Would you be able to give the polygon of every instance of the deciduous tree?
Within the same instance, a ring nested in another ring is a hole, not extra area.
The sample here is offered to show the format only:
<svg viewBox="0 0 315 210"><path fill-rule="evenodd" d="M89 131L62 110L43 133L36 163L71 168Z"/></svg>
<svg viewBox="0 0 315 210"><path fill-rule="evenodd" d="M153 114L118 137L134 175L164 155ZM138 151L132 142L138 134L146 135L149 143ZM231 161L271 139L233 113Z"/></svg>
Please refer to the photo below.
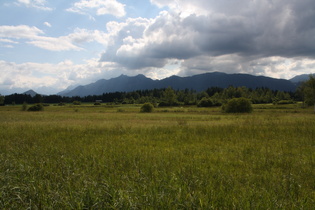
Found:
<svg viewBox="0 0 315 210"><path fill-rule="evenodd" d="M314 105L314 113L315 111L315 77L311 75L310 76L309 80L304 83L303 85L304 99L306 104L309 105Z"/></svg>

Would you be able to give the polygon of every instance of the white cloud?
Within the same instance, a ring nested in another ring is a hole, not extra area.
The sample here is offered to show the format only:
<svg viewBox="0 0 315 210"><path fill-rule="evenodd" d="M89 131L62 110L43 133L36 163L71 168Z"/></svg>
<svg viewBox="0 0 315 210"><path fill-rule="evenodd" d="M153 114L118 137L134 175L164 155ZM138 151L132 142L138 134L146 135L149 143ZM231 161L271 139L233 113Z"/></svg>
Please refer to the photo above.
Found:
<svg viewBox="0 0 315 210"><path fill-rule="evenodd" d="M97 30L90 30L78 28L76 28L72 34L67 35L67 38L71 40L72 42L80 44L85 43L92 42L94 41L99 43L105 46L109 45L108 44L109 35L104 32Z"/></svg>
<svg viewBox="0 0 315 210"><path fill-rule="evenodd" d="M74 4L71 8L67 9L67 11L92 16L90 11L92 11L97 15L112 15L118 17L122 17L126 15L125 9L125 5L120 3L115 0L81 0L81 1L74 3Z"/></svg>
<svg viewBox="0 0 315 210"><path fill-rule="evenodd" d="M0 42L4 42L17 44L16 39L27 39L26 43L30 44L43 49L51 51L57 51L82 50L83 48L76 45L77 44L82 44L94 41L107 46L107 35L103 32L97 30L75 29L74 32L66 36L52 37L44 36L44 32L36 27L32 27L25 25L20 25L18 26L0 26Z"/></svg>
<svg viewBox="0 0 315 210"><path fill-rule="evenodd" d="M10 43L15 44L19 43L18 42L8 39L4 39L0 38L0 42Z"/></svg>
<svg viewBox="0 0 315 210"><path fill-rule="evenodd" d="M41 10L49 11L53 10L52 8L45 6L47 3L45 0L17 0L15 3L20 6L22 5L30 8L35 8Z"/></svg>
<svg viewBox="0 0 315 210"><path fill-rule="evenodd" d="M6 38L23 39L33 39L37 37L41 34L44 34L44 32L36 27L32 27L25 25L11 26L7 25L3 25L1 26L0 27L0 37Z"/></svg>
<svg viewBox="0 0 315 210"><path fill-rule="evenodd" d="M78 51L83 49L75 45L66 37L60 37L56 38L52 37L37 37L36 40L32 41L28 41L27 43L46 50L53 51L65 51L74 50Z"/></svg>
<svg viewBox="0 0 315 210"><path fill-rule="evenodd" d="M10 48L14 48L15 47L11 44L18 44L18 42L8 39L4 39L0 38L0 47ZM1 44L4 43L6 44Z"/></svg>
<svg viewBox="0 0 315 210"><path fill-rule="evenodd" d="M52 27L52 25L48 22L44 22L43 24L48 27Z"/></svg>

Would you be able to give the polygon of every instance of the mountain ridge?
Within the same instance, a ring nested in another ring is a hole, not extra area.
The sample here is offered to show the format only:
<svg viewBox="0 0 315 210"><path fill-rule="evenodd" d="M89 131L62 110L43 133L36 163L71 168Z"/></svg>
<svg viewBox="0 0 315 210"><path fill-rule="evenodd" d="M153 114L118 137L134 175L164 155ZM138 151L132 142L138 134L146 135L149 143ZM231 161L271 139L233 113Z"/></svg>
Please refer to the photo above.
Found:
<svg viewBox="0 0 315 210"><path fill-rule="evenodd" d="M229 86L233 86L237 87L244 86L249 88L266 87L273 90L288 91L294 91L296 88L296 84L289 80L279 79L263 76L256 76L248 74L228 74L220 72L214 72L210 73L207 73L185 77L173 76L159 80L155 80L148 78L141 74L134 76L119 75L119 77L108 79L101 79L87 85L81 85L67 92L62 91L56 94L64 96L77 96L100 95L104 93L115 92L129 92L138 90L157 89L171 87L174 89L192 89L198 91L202 91L212 87L218 87L225 88Z"/></svg>
<svg viewBox="0 0 315 210"><path fill-rule="evenodd" d="M301 74L303 75L298 75L290 79L290 81L297 84L307 80L309 79L310 75L315 76L315 74Z"/></svg>

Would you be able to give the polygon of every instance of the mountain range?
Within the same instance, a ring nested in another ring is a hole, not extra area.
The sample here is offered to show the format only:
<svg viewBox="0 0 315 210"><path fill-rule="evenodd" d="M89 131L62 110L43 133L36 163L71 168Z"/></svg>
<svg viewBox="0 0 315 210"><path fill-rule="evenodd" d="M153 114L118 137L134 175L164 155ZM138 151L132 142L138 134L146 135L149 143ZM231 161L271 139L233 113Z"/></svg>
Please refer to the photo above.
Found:
<svg viewBox="0 0 315 210"><path fill-rule="evenodd" d="M173 76L160 80L153 80L142 75L132 76L132 77L124 75L114 78L106 80L107 79L102 79L90 84L82 86L79 86L73 89L69 89L58 93L58 95L67 96L76 96L99 95L111 92L128 92L137 90L156 89L171 87L176 90L191 89L198 91L202 91L212 87L218 87L225 88L229 86L236 86L234 87L244 86L250 88L266 87L273 90L288 91L295 91L296 87L296 83L292 81L283 79L278 79L262 76L255 76L247 74L229 74L217 72L213 72L186 77Z"/></svg>
<svg viewBox="0 0 315 210"><path fill-rule="evenodd" d="M118 92L128 92L138 90L148 90L156 88L157 89L171 87L176 90L191 89L198 91L202 91L212 87L218 87L225 88L229 86L233 86L237 87L244 86L249 88L253 88L265 87L273 90L288 91L295 91L299 84L309 78L309 74L298 75L289 80L272 78L263 76L255 76L247 74L229 74L218 72L211 72L213 73L208 73L185 77L173 76L160 80L155 80L148 78L143 75L131 76L122 75L118 77L109 79L101 79L91 84L78 86L71 86L56 94L63 96L75 96L102 95L103 93ZM37 95L37 90L36 92L32 90L26 91L15 91L17 92L24 92L21 94L28 94L32 96ZM10 95L5 90L0 92L5 95ZM49 94L53 94L50 90Z"/></svg>

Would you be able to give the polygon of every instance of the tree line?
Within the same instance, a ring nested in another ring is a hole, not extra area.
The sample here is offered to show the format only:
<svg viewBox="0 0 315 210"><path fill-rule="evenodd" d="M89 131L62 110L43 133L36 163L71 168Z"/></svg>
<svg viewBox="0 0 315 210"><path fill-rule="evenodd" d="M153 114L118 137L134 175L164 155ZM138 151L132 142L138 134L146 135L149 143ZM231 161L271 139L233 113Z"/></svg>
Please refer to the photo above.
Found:
<svg viewBox="0 0 315 210"><path fill-rule="evenodd" d="M227 88L211 87L204 91L200 92L188 89L180 90L175 90L170 87L166 88L149 90L140 90L129 92L121 92L105 93L101 95L92 95L81 97L77 96L71 97L56 95L41 95L37 94L33 96L26 94L13 94L4 96L2 102L5 104L21 104L26 103L30 104L39 103L72 103L73 101L88 102L92 102L101 101L105 103L139 104L142 104L148 102L162 106L196 105L197 105L207 100L211 101L211 105L215 106L219 106L233 98L239 98L241 97L249 99L255 104L268 103L289 103L296 101L303 100L303 96L298 91L292 92L277 91L266 88L258 88L254 89L243 87L235 87L231 86Z"/></svg>

